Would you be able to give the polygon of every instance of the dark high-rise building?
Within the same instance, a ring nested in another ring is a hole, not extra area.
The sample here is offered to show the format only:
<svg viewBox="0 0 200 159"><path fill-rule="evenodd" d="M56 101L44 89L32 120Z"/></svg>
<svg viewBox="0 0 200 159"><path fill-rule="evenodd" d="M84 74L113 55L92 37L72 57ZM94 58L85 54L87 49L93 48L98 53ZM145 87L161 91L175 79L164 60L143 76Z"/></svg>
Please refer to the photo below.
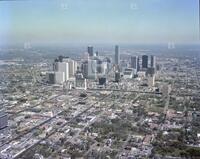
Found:
<svg viewBox="0 0 200 159"><path fill-rule="evenodd" d="M93 55L93 46L88 46L88 53L89 57L92 57Z"/></svg>
<svg viewBox="0 0 200 159"><path fill-rule="evenodd" d="M102 73L102 61L98 59L97 62L97 73Z"/></svg>
<svg viewBox="0 0 200 159"><path fill-rule="evenodd" d="M131 68L138 70L138 57L136 56L132 56L131 59Z"/></svg>
<svg viewBox="0 0 200 159"><path fill-rule="evenodd" d="M156 57L152 55L151 58L151 66L152 68L156 68Z"/></svg>
<svg viewBox="0 0 200 159"><path fill-rule="evenodd" d="M147 69L148 67L148 56L147 55L143 55L142 58L142 68L143 68Z"/></svg>
<svg viewBox="0 0 200 159"><path fill-rule="evenodd" d="M116 72L115 75L115 82L119 82L120 80L120 72Z"/></svg>
<svg viewBox="0 0 200 159"><path fill-rule="evenodd" d="M88 61L86 61L82 63L81 70L82 73L84 78L87 78L88 76Z"/></svg>
<svg viewBox="0 0 200 159"><path fill-rule="evenodd" d="M49 84L55 84L55 72L52 72L48 73L48 80Z"/></svg>
<svg viewBox="0 0 200 159"><path fill-rule="evenodd" d="M120 55L119 46L117 44L115 47L115 64L118 65L119 65L120 61Z"/></svg>
<svg viewBox="0 0 200 159"><path fill-rule="evenodd" d="M137 71L140 71L140 58L138 56L137 61Z"/></svg>

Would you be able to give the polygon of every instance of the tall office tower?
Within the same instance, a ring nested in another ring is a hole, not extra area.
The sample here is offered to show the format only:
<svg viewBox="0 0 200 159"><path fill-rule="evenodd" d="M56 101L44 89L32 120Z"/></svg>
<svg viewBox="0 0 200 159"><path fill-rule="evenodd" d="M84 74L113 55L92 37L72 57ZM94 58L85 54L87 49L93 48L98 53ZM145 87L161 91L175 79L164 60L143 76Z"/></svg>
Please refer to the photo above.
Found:
<svg viewBox="0 0 200 159"><path fill-rule="evenodd" d="M49 72L48 74L47 72L47 77L49 85L50 84L55 84L55 72Z"/></svg>
<svg viewBox="0 0 200 159"><path fill-rule="evenodd" d="M115 47L115 64L118 65L119 65L120 61L120 53L119 46L117 44Z"/></svg>
<svg viewBox="0 0 200 159"><path fill-rule="evenodd" d="M156 68L156 57L152 55L151 58L151 66L152 68Z"/></svg>
<svg viewBox="0 0 200 159"><path fill-rule="evenodd" d="M93 55L93 46L88 46L88 53L89 57L92 57Z"/></svg>
<svg viewBox="0 0 200 159"><path fill-rule="evenodd" d="M6 113L4 108L3 105L0 105L0 133L3 133L6 128L7 128L8 124L8 117L7 113Z"/></svg>
<svg viewBox="0 0 200 159"><path fill-rule="evenodd" d="M138 67L137 69L138 65L138 57L136 56L132 56L131 59L131 68L136 69L137 71Z"/></svg>
<svg viewBox="0 0 200 159"><path fill-rule="evenodd" d="M69 78L70 78L74 77L77 69L77 62L69 58L63 58L63 62L68 63L69 71Z"/></svg>
<svg viewBox="0 0 200 159"><path fill-rule="evenodd" d="M142 68L143 68L147 69L148 67L148 56L147 55L143 55L142 58Z"/></svg>
<svg viewBox="0 0 200 159"><path fill-rule="evenodd" d="M103 72L102 66L103 64L102 60L98 59L97 62L97 73L100 74Z"/></svg>
<svg viewBox="0 0 200 159"><path fill-rule="evenodd" d="M104 75L108 72L109 66L108 62L104 61L103 61L101 65L101 69L102 73L101 71L102 75Z"/></svg>
<svg viewBox="0 0 200 159"><path fill-rule="evenodd" d="M59 72L64 72L64 78L65 76L64 81L70 80L69 79L69 64L65 62L57 62L56 65L56 70L54 71Z"/></svg>
<svg viewBox="0 0 200 159"><path fill-rule="evenodd" d="M88 62L88 74L87 78L90 79L96 79L97 77L97 60L89 59Z"/></svg>
<svg viewBox="0 0 200 159"><path fill-rule="evenodd" d="M137 61L137 72L140 71L140 58L138 56Z"/></svg>
<svg viewBox="0 0 200 159"><path fill-rule="evenodd" d="M88 61L84 61L81 66L81 71L83 75L84 78L87 78L88 74Z"/></svg>
<svg viewBox="0 0 200 159"><path fill-rule="evenodd" d="M66 76L65 78L65 73L63 72L55 72L55 83L58 84L63 84L65 82Z"/></svg>
<svg viewBox="0 0 200 159"><path fill-rule="evenodd" d="M78 62L76 61L75 60L73 65L74 67L74 77L76 73L78 68Z"/></svg>

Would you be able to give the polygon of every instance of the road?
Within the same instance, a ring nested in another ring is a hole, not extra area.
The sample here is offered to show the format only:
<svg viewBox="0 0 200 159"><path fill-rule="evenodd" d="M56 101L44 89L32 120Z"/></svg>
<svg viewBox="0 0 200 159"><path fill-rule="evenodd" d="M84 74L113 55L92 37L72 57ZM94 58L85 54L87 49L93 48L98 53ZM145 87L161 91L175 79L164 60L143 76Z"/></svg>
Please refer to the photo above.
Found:
<svg viewBox="0 0 200 159"><path fill-rule="evenodd" d="M66 126L72 122L80 116L85 113L89 110L94 107L94 105L98 103L98 101L96 102L88 107L88 108L85 109L74 117L70 119L70 120L65 123L62 124L62 125L55 129L45 137L39 140L35 143L32 143L34 144L28 147L20 153L17 154L14 158L14 159L21 158L19 157L23 156L24 153L38 145L40 143L48 138L53 135L61 129ZM110 94L106 96L99 100L99 101L103 100L109 96L112 94Z"/></svg>
<svg viewBox="0 0 200 159"><path fill-rule="evenodd" d="M163 93L150 92L142 91L125 90L115 89L87 89L90 91L107 91L120 92L126 92L135 93L139 93L152 94L158 94L159 95Z"/></svg>
<svg viewBox="0 0 200 159"><path fill-rule="evenodd" d="M16 115L25 111L31 110L32 109L43 104L47 102L51 102L50 101L55 99L63 95L65 93L59 93L61 94L48 98L48 99L41 102L33 106L28 107L21 110L15 113L16 114L9 115L9 119L10 118Z"/></svg>
<svg viewBox="0 0 200 159"><path fill-rule="evenodd" d="M66 142L62 145L65 145L65 143L70 142L74 142L75 138L76 140L78 136L79 138L79 134L85 130L85 128L89 127L91 125L101 117L106 111L107 110L111 107L112 107L112 103L110 106L106 107L106 109L101 112L100 111L100 115L99 113L94 120L88 123L82 128L70 139L65 141ZM60 147L57 151L56 149L56 152L55 152L50 156L47 158L51 158L51 156L52 156L63 149L64 149L64 146ZM111 92L109 95L102 99L103 100L104 100L113 94ZM95 104L97 104L96 102ZM94 105L93 106L94 108Z"/></svg>
<svg viewBox="0 0 200 159"><path fill-rule="evenodd" d="M49 122L53 119L55 118L64 112L66 110L62 110L64 111L61 111L52 117L51 117L48 119L33 127L17 136L11 139L0 145L0 148L6 145L7 144L11 143L11 142L20 138L31 132L36 129L45 124ZM59 95L53 97L47 100L49 101L57 98L63 94L59 94ZM39 104L40 105L45 102L46 102L48 101L43 101L43 102ZM32 107L30 108L25 109L28 110L32 108L34 108ZM38 104L36 105L38 106ZM37 106L33 106L35 107ZM23 112L22 110L21 112Z"/></svg>

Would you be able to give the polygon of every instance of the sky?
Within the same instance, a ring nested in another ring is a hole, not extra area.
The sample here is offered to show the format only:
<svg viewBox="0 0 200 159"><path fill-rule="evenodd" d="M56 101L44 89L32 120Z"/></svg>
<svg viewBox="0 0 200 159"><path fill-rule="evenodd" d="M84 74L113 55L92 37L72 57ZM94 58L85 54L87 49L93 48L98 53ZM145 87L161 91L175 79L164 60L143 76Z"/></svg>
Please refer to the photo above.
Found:
<svg viewBox="0 0 200 159"><path fill-rule="evenodd" d="M12 1L0 1L0 43L22 43L26 42L35 43L131 43L164 43L168 42L187 43L198 42L199 38L199 21L198 0L18 0Z"/></svg>

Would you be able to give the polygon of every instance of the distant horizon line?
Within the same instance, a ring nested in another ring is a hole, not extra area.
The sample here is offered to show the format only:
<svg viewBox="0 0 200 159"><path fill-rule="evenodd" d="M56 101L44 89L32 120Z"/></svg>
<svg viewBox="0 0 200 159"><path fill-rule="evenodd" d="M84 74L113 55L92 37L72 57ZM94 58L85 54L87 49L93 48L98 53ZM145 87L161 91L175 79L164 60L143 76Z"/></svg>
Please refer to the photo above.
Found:
<svg viewBox="0 0 200 159"><path fill-rule="evenodd" d="M75 46L96 46L101 46L103 45L108 46L123 45L121 46L132 45L164 45L171 45L169 44L178 45L200 45L200 41L196 42L164 42L143 42L145 43L139 42L132 42L128 43L124 42L103 42L105 43L97 42L65 42L34 42L26 41L28 42L24 42L8 43L0 43L0 46L23 46L29 44L27 45L36 46L43 46L51 44L53 46L62 46L62 45L66 46L70 45Z"/></svg>

